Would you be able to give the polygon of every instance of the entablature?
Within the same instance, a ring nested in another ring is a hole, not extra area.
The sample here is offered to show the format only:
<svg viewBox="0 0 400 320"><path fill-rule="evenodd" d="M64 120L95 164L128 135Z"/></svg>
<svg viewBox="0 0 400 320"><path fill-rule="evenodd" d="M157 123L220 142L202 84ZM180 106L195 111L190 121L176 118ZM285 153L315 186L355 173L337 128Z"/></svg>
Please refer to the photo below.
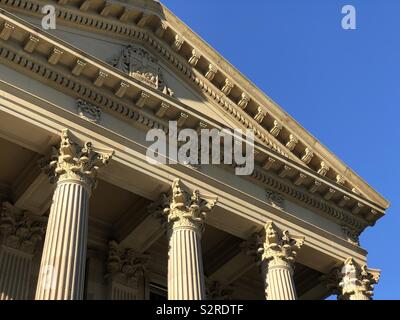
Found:
<svg viewBox="0 0 400 320"><path fill-rule="evenodd" d="M229 176L222 180L210 174L209 170L216 171L215 167L208 167L203 170L196 170L180 164L171 166L153 166L148 163L145 156L146 147L141 141L120 135L117 131L82 119L67 109L61 108L50 101L37 97L29 97L28 93L16 88L11 88L0 82L0 109L2 115L0 122L11 136L24 142L28 137L24 134L29 133L29 137L35 137L35 141L52 141L56 146L60 128L71 128L75 140L80 142L91 141L97 148L115 150L115 155L105 171L100 172L99 179L117 186L125 190L150 200L157 201L161 192L166 192L170 189L171 179L180 178L189 190L199 189L207 198L218 194L218 205L208 219L207 224L246 241L252 235L262 229L266 221L274 220L280 227L288 229L295 234L306 236L307 240L303 252L299 258L299 262L321 272L328 272L332 265L343 261L346 257L351 256L361 263L365 263L367 253L360 247L348 242L340 235L335 234L320 227L313 221L309 221L271 205L263 197L255 197L252 190L261 188L247 188L249 192L227 184ZM11 129L24 124L31 129L22 133ZM115 125L127 128L129 125L119 120ZM35 149L39 151L40 147L25 144L27 148ZM45 144L49 149L51 144ZM8 94L3 95L5 89Z"/></svg>

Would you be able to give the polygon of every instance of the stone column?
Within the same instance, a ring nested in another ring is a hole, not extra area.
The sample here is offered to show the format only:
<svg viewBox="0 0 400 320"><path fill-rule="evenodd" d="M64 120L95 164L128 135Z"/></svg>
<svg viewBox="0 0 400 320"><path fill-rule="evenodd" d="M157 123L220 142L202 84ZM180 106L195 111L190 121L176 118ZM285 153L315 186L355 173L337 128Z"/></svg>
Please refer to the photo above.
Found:
<svg viewBox="0 0 400 320"><path fill-rule="evenodd" d="M54 148L50 163L45 168L50 177L52 182L57 182L50 211L49 219L42 257L36 294L36 300L66 300L83 299L86 256L87 232L88 225L89 199L92 189L95 185L97 170L108 162L113 152L103 153L96 152L91 143L87 143L82 147L72 141L68 130L63 130L61 134L61 143L59 149Z"/></svg>
<svg viewBox="0 0 400 320"><path fill-rule="evenodd" d="M265 295L267 300L296 300L297 298L293 276L294 268L294 263L297 252L300 249L304 242L304 237L292 237L288 231L282 231L275 226L272 222L268 222L265 226L265 232L264 241L259 251L261 255L261 271L263 276L265 288Z"/></svg>
<svg viewBox="0 0 400 320"><path fill-rule="evenodd" d="M167 219L167 232L169 240L168 279L168 300L201 300L206 298L205 288L201 244L201 237L204 227L204 221L206 217L206 212L211 211L217 200L207 200L200 198L199 191L195 190L192 195L182 189L180 179L175 179L172 185L172 191L169 197L163 196L167 205L164 209L164 214Z"/></svg>
<svg viewBox="0 0 400 320"><path fill-rule="evenodd" d="M360 265L352 258L348 258L341 267L333 269L329 274L323 277L324 280L328 288L332 290L333 293L337 295L338 300L372 300L374 285L378 283L380 275L380 270L368 269L366 265Z"/></svg>
<svg viewBox="0 0 400 320"><path fill-rule="evenodd" d="M42 242L46 226L47 218L20 211L9 203L2 203L0 209L0 233L2 240L2 244L0 248L0 300L26 300L30 298L29 295L31 283L31 275L33 259L36 252Z"/></svg>
<svg viewBox="0 0 400 320"><path fill-rule="evenodd" d="M144 300L146 295L146 267L150 257L146 254L138 253L128 248L121 248L116 241L111 241L109 244L109 251L106 263L107 271L106 278L108 282L109 288L108 298L111 300Z"/></svg>

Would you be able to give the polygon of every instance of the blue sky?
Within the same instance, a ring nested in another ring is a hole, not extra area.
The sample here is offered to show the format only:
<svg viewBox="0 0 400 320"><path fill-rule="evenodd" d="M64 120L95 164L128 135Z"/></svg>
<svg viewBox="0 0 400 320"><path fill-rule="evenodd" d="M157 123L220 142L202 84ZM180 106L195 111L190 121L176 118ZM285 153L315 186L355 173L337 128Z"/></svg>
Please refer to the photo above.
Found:
<svg viewBox="0 0 400 320"><path fill-rule="evenodd" d="M231 0L162 0L163 3L284 109L317 138L392 203L387 215L373 228L367 229L361 238L361 244L369 252L368 261L369 267L382 269L381 281L375 290L375 299L400 299L399 252L399 189L400 172L398 164L400 135L399 123L400 109L400 1L396 0L249 0L245 1ZM341 8L346 4L354 5L357 15L357 30L343 30L341 26Z"/></svg>

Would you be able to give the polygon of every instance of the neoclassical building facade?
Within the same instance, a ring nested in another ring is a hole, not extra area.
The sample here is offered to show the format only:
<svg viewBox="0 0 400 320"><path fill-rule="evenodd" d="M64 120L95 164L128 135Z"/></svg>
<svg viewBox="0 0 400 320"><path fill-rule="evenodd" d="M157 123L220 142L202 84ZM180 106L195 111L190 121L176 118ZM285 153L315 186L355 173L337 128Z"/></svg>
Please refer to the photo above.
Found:
<svg viewBox="0 0 400 320"><path fill-rule="evenodd" d="M68 300L72 299L157 300L242 299L292 300L323 299L333 294L344 300L370 300L381 271L367 267L367 253L359 241L360 234L384 215L389 203L224 59L159 2L150 0L107 1L101 0L0 0L0 299ZM249 176L235 175L236 164L151 164L145 156L150 144L145 137L149 130L158 129L171 136L168 124L176 120L178 131L185 129L230 129L253 130L255 138L254 157L255 168ZM56 14L56 29L43 30L43 5L54 6Z"/></svg>

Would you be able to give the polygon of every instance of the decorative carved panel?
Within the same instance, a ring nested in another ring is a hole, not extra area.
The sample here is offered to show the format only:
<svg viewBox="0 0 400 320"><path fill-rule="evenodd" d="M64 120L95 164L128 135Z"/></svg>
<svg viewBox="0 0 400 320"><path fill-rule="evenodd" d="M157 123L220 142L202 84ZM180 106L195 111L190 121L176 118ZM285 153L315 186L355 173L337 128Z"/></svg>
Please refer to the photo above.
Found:
<svg viewBox="0 0 400 320"><path fill-rule="evenodd" d="M164 80L163 74L157 58L155 57L142 47L135 45L129 45L122 50L119 56L110 61L113 66L134 78L168 95L173 96L174 92L168 87Z"/></svg>
<svg viewBox="0 0 400 320"><path fill-rule="evenodd" d="M101 109L98 107L80 99L76 102L78 113L83 119L96 123L100 121L101 117Z"/></svg>
<svg viewBox="0 0 400 320"><path fill-rule="evenodd" d="M285 204L285 200L283 196L280 194L276 192L270 190L266 190L266 199L268 203L274 207L281 209L283 209Z"/></svg>

